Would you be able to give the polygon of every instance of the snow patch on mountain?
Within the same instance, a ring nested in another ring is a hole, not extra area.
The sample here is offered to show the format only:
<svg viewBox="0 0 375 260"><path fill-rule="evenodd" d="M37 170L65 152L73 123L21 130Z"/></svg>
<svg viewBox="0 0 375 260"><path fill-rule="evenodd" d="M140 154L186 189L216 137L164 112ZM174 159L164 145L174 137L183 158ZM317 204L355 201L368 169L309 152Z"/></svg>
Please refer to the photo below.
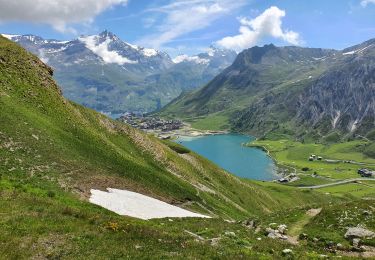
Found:
<svg viewBox="0 0 375 260"><path fill-rule="evenodd" d="M48 54L52 54L61 52L66 50L70 45L66 44L61 44L61 47L59 48L43 48L39 49L44 51L44 53ZM55 44L57 44L56 42Z"/></svg>
<svg viewBox="0 0 375 260"><path fill-rule="evenodd" d="M208 59L201 58L197 56L180 55L176 57L172 60L172 61L177 64L183 62L194 62L198 64L207 64L211 61Z"/></svg>
<svg viewBox="0 0 375 260"><path fill-rule="evenodd" d="M151 49L146 48L142 49L143 56L144 55L148 57L156 56L158 53L155 49Z"/></svg>
<svg viewBox="0 0 375 260"><path fill-rule="evenodd" d="M361 49L357 50L349 51L350 52L341 53L344 55L352 55L357 53L361 53L368 48L372 46L372 44L369 45Z"/></svg>
<svg viewBox="0 0 375 260"><path fill-rule="evenodd" d="M150 219L171 217L178 218L186 217L211 218L211 217L193 212L171 205L167 203L139 193L123 190L108 188L108 192L92 189L89 201L92 203L114 212L120 215L124 215L146 220Z"/></svg>
<svg viewBox="0 0 375 260"><path fill-rule="evenodd" d="M207 51L207 54L211 57L213 57L215 54L215 50L211 48L210 47Z"/></svg>
<svg viewBox="0 0 375 260"><path fill-rule="evenodd" d="M48 41L48 43L57 44L66 44L70 42L71 41L63 41L52 40Z"/></svg>
<svg viewBox="0 0 375 260"><path fill-rule="evenodd" d="M40 37L33 35L24 35L20 36L24 39L25 39L36 44L43 44L48 43L48 41L43 39Z"/></svg>
<svg viewBox="0 0 375 260"><path fill-rule="evenodd" d="M139 61L134 61L120 55L115 51L110 51L108 47L111 41L111 39L107 37L106 40L99 44L97 44L97 36L93 35L95 36L92 36L80 37L79 40L84 43L85 43L86 47L103 59L103 61L107 64L114 63L119 65L123 65L127 63L130 64L134 64L138 62Z"/></svg>
<svg viewBox="0 0 375 260"><path fill-rule="evenodd" d="M129 42L124 42L132 48L136 50L139 50L140 47L136 45L128 43Z"/></svg>
<svg viewBox="0 0 375 260"><path fill-rule="evenodd" d="M127 42L125 42L127 45L134 49L138 51L143 55L147 57L152 57L158 55L158 51L154 49L146 48L141 47Z"/></svg>
<svg viewBox="0 0 375 260"><path fill-rule="evenodd" d="M5 34L1 34L2 36L10 40L12 40L12 38L20 36L21 35L17 35Z"/></svg>

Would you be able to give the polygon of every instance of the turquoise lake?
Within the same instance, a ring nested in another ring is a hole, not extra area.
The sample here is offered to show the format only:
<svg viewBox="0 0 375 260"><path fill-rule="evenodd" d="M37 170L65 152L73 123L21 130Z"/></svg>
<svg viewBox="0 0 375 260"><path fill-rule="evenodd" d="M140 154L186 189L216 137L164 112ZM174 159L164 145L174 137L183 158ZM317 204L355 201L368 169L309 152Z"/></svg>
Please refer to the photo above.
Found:
<svg viewBox="0 0 375 260"><path fill-rule="evenodd" d="M225 134L221 135L213 135L197 137L181 137L175 141L210 160L222 168L240 177L258 180L272 180L277 179L275 164L271 158L263 151L259 149L241 146L243 144L255 139L253 137L236 134Z"/></svg>

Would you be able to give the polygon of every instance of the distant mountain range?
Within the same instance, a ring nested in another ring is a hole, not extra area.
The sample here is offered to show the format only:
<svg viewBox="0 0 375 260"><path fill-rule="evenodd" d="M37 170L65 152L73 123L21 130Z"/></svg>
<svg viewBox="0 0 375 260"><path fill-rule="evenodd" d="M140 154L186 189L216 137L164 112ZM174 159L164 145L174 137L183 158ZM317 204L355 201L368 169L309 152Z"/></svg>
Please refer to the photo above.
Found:
<svg viewBox="0 0 375 260"><path fill-rule="evenodd" d="M239 131L251 133L260 136L280 134L291 135L306 140L323 139L327 141L336 141L343 138L350 138L354 136L369 137L375 136L375 39L340 51L325 49L293 47L277 47L272 44L248 49L239 54L233 64L221 73L205 86L195 91L186 94L175 100L159 113L164 116L178 117L192 121L194 126L206 126L209 121L212 128L229 128Z"/></svg>
<svg viewBox="0 0 375 260"><path fill-rule="evenodd" d="M167 53L130 44L121 40L114 34L108 31L104 31L97 35L85 36L69 41L47 40L35 35L12 35L2 34L7 38L19 44L36 55L54 69L54 77L61 86L65 96L74 101L97 110L112 113L119 113L128 111L139 112L148 112L161 107L185 91L202 86L232 63L236 56L235 51L221 50L211 46L206 53L202 53L195 56L181 55L172 60Z"/></svg>

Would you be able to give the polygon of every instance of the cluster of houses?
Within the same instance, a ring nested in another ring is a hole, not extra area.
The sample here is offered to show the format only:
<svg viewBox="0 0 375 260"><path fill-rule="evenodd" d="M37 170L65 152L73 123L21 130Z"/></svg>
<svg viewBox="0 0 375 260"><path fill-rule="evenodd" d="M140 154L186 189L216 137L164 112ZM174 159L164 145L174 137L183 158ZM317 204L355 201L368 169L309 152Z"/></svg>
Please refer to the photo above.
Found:
<svg viewBox="0 0 375 260"><path fill-rule="evenodd" d="M375 177L375 171L372 171L368 169L364 168L358 170L358 174L362 177Z"/></svg>
<svg viewBox="0 0 375 260"><path fill-rule="evenodd" d="M299 180L299 177L295 174L293 173L289 175L277 180L280 183L286 183L295 181Z"/></svg>
<svg viewBox="0 0 375 260"><path fill-rule="evenodd" d="M141 115L140 115L133 113L126 113L120 117L119 120L132 126L133 127L144 130L153 130L168 131L177 130L183 127L182 121L178 120L165 120L160 118Z"/></svg>
<svg viewBox="0 0 375 260"><path fill-rule="evenodd" d="M317 160L321 161L323 158L320 156L314 155L316 154L311 154L309 158L308 159L309 161L313 161Z"/></svg>

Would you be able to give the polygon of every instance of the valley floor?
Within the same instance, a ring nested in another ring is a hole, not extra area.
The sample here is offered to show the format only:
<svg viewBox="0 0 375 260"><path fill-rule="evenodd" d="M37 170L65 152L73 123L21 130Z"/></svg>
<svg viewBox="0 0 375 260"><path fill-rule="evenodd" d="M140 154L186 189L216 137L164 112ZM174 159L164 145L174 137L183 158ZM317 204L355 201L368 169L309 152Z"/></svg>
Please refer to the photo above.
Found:
<svg viewBox="0 0 375 260"><path fill-rule="evenodd" d="M319 144L304 144L288 140L257 140L247 145L254 147L259 147L268 151L275 160L282 171L284 175L297 174L299 180L286 184L307 189L316 189L322 192L343 196L368 197L375 197L375 178L363 178L358 174L358 170L364 168L371 170L375 170L375 159L369 157L362 153L365 148L371 144L367 141L354 141L327 145ZM320 157L320 159L312 159L311 154L316 158Z"/></svg>

